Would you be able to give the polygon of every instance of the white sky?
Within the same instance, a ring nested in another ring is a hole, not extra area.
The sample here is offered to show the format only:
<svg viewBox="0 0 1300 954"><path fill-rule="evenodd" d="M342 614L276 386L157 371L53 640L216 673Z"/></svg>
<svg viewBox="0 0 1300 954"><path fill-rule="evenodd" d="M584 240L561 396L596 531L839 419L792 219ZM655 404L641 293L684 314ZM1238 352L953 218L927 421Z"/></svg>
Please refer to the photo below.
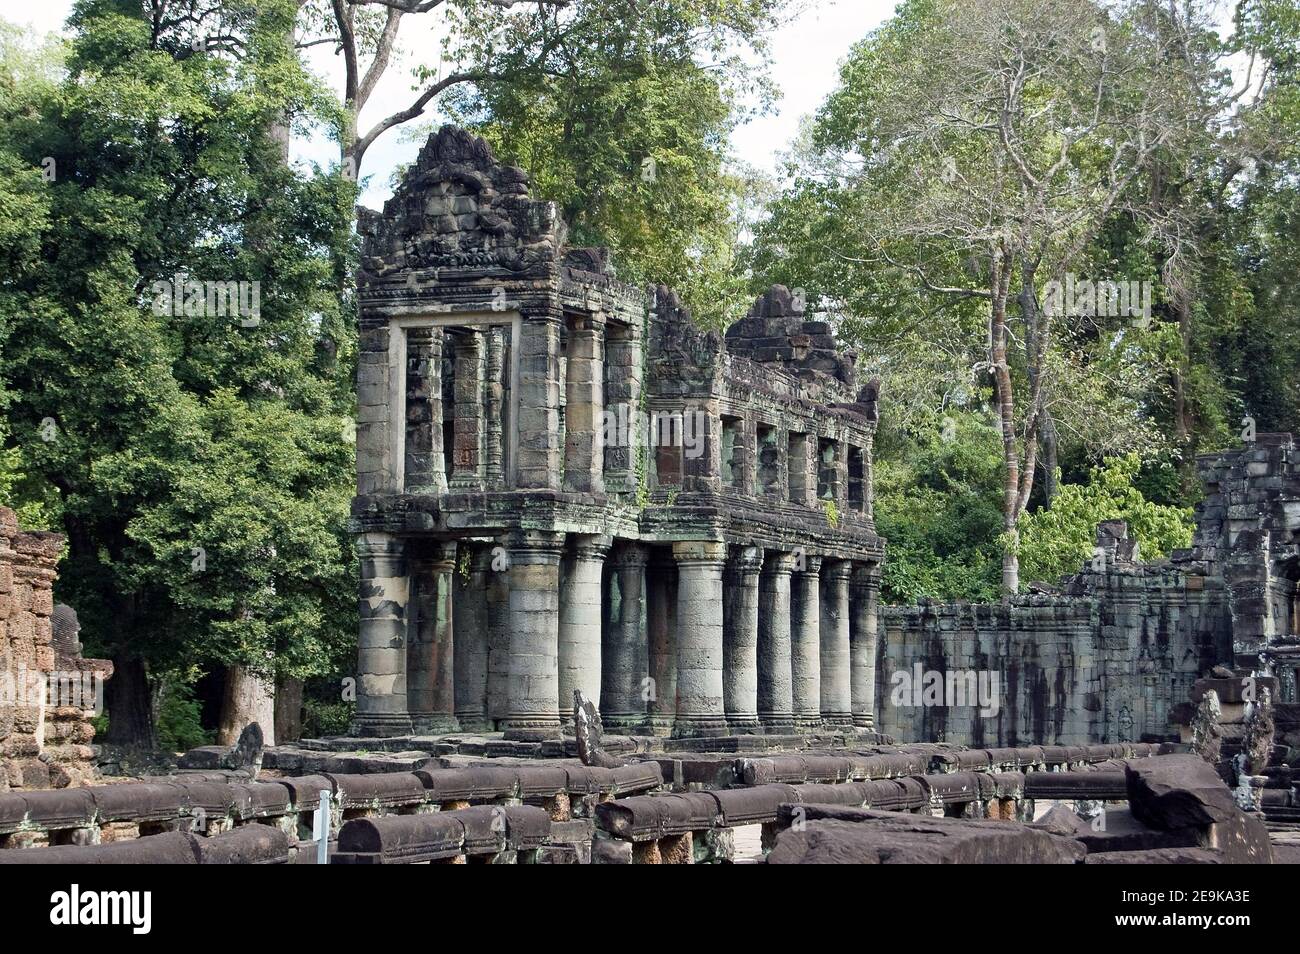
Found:
<svg viewBox="0 0 1300 954"><path fill-rule="evenodd" d="M787 149L797 133L800 117L813 111L835 86L838 64L853 44L892 13L896 0L813 0L810 10L771 38L772 74L782 94L773 111L738 128L733 140L734 157L762 169L774 171L778 153ZM403 54L392 62L360 117L359 129L365 130L383 117L409 104L415 95L410 69L413 63L437 59L437 16L406 16L398 40ZM391 194L390 180L393 169L414 159L419 144L402 141L398 128L386 132L368 151L361 172L367 183L361 202L376 208ZM0 17L42 31L60 31L72 5L72 0L56 0L18 5L18 0L1 0ZM329 163L337 160L337 148L322 137L294 142L294 158ZM342 63L323 46L312 49L309 61L318 74L330 80L338 90L341 86ZM437 117L428 111L421 120Z"/></svg>

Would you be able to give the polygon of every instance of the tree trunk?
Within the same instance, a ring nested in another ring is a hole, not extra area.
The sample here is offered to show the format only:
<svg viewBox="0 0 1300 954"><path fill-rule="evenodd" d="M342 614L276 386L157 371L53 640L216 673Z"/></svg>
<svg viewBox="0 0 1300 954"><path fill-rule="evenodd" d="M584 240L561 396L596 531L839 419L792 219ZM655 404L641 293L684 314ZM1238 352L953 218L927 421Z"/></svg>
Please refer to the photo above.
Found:
<svg viewBox="0 0 1300 954"><path fill-rule="evenodd" d="M243 729L255 721L261 726L266 746L275 745L275 699L274 682L240 665L232 665L227 670L216 744L228 746L235 743Z"/></svg>
<svg viewBox="0 0 1300 954"><path fill-rule="evenodd" d="M1019 591L1018 541L1017 525L1019 506L1019 459L1015 440L1014 419L1015 405L1007 354L1006 307L1008 294L1010 265L1004 252L995 253L992 280L992 300L990 314L990 361L1002 437L1004 470L1003 507L1004 548L1002 566L1002 592L1006 597Z"/></svg>
<svg viewBox="0 0 1300 954"><path fill-rule="evenodd" d="M275 738L280 745L296 741L301 738L303 726L303 706L304 684L303 679L284 677L277 684L275 700Z"/></svg>
<svg viewBox="0 0 1300 954"><path fill-rule="evenodd" d="M155 748L156 744L150 693L146 669L143 660L120 654L113 657L114 675L105 684L105 701L109 716L108 731L103 741L112 744Z"/></svg>
<svg viewBox="0 0 1300 954"><path fill-rule="evenodd" d="M1059 485L1058 476L1059 462L1057 437L1050 411L1044 409L1040 429L1040 436L1044 477L1043 488L1046 507L1050 508L1057 492Z"/></svg>
<svg viewBox="0 0 1300 954"><path fill-rule="evenodd" d="M1176 434L1180 447L1186 446L1191 430L1185 390L1186 369L1190 366L1191 330L1191 311L1190 294L1183 291L1175 295L1173 305L1177 318L1179 331L1180 351L1178 364L1174 374L1174 413Z"/></svg>

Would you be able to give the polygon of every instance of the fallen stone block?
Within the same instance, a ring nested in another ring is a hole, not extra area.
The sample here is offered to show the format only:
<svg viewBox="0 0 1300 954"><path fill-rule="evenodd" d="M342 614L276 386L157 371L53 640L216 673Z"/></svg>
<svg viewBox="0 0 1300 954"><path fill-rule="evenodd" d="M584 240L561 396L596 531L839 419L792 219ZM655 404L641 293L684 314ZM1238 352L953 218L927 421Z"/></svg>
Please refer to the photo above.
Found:
<svg viewBox="0 0 1300 954"><path fill-rule="evenodd" d="M21 849L0 850L0 864L30 864L91 865L198 864L192 836L181 832L167 832L149 836L100 845L78 846L61 846Z"/></svg>
<svg viewBox="0 0 1300 954"><path fill-rule="evenodd" d="M176 820L184 813L185 795L182 789L170 783L125 783L118 785L96 786L88 789L94 802L99 823L127 822L132 823L164 822Z"/></svg>
<svg viewBox="0 0 1300 954"><path fill-rule="evenodd" d="M1158 848L1142 850L1113 852L1098 854L1089 854L1083 862L1090 865L1103 864L1139 865L1160 864L1223 864L1224 860L1220 854L1206 849L1181 847L1177 848Z"/></svg>
<svg viewBox="0 0 1300 954"><path fill-rule="evenodd" d="M717 800L709 792L636 796L596 805L596 824L603 831L618 838L640 842L708 830L716 826L720 812Z"/></svg>
<svg viewBox="0 0 1300 954"><path fill-rule="evenodd" d="M1148 827L1164 830L1172 830L1190 827L1202 827L1234 817L1239 811L1231 793L1212 766L1194 755L1176 755L1131 762L1126 769L1127 795L1133 815Z"/></svg>
<svg viewBox="0 0 1300 954"><path fill-rule="evenodd" d="M92 826L96 812L93 796L88 788L71 788L55 790L24 792L20 795L27 804L27 827L49 830L57 830Z"/></svg>
<svg viewBox="0 0 1300 954"><path fill-rule="evenodd" d="M292 847L288 837L282 830L268 825L252 824L236 828L230 831L206 837L195 837L193 843L199 864L251 864L255 865L284 864L289 862Z"/></svg>
<svg viewBox="0 0 1300 954"><path fill-rule="evenodd" d="M1099 772L1077 771L1057 772L1045 771L1030 773L1024 776L1024 797L1032 799L1122 801L1128 797L1128 783L1124 772Z"/></svg>
<svg viewBox="0 0 1300 954"><path fill-rule="evenodd" d="M465 830L457 812L411 815L394 815L353 819L345 822L339 834L338 849L331 857L330 864L407 864L433 861L460 856L464 842Z"/></svg>
<svg viewBox="0 0 1300 954"><path fill-rule="evenodd" d="M735 827L743 825L769 823L775 821L779 807L783 803L793 801L803 801L799 789L820 788L824 786L794 786L774 784L769 785L713 791L708 793L715 801L724 826Z"/></svg>
<svg viewBox="0 0 1300 954"><path fill-rule="evenodd" d="M425 803L429 798L427 789L420 778L411 773L336 775L326 773L326 777L334 783L335 797L343 809L373 809L406 807Z"/></svg>
<svg viewBox="0 0 1300 954"><path fill-rule="evenodd" d="M429 793L429 800L436 802L465 801L483 801L518 796L518 774L514 769L502 767L471 767L460 769L428 769L415 771L414 775Z"/></svg>
<svg viewBox="0 0 1300 954"><path fill-rule="evenodd" d="M1085 857L1085 849L1075 841L1015 822L937 818L863 809L822 806L801 806L805 813L801 826L780 832L767 864L845 863L888 864L928 863L971 864L1073 864Z"/></svg>

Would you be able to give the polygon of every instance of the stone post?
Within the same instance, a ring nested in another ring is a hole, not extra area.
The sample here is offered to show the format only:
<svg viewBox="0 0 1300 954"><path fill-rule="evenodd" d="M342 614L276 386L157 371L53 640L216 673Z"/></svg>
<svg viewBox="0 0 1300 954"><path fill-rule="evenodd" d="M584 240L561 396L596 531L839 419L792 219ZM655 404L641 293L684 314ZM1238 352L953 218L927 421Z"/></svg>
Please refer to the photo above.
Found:
<svg viewBox="0 0 1300 954"><path fill-rule="evenodd" d="M680 737L722 735L727 733L723 699L723 641L722 574L725 561L725 545L713 542L683 542L673 544L673 552L678 568L677 712L673 735Z"/></svg>
<svg viewBox="0 0 1300 954"><path fill-rule="evenodd" d="M397 471L390 413L400 413L400 409L391 408L391 377L401 370L390 366L389 344L392 331L386 323L376 326L375 319L363 319L358 343L356 453L357 493L361 495L397 492L400 488L394 485L394 476Z"/></svg>
<svg viewBox="0 0 1300 954"><path fill-rule="evenodd" d="M528 315L522 325L519 360L520 393L516 399L518 410L517 432L520 436L515 471L515 486L522 489L559 489L562 470L562 449L559 444L560 424L559 360L560 340L560 321L558 315Z"/></svg>
<svg viewBox="0 0 1300 954"><path fill-rule="evenodd" d="M644 548L635 542L619 545L612 556L608 596L605 611L605 647L600 708L604 726L625 732L631 730L644 731L647 721L647 685L649 650L645 626L645 577L646 555Z"/></svg>
<svg viewBox="0 0 1300 954"><path fill-rule="evenodd" d="M600 700L602 672L601 642L602 570L610 542L609 537L571 535L570 540L571 549L564 566L560 589L558 658L559 700L561 720L565 725L573 723L573 691L578 688L590 700Z"/></svg>
<svg viewBox="0 0 1300 954"><path fill-rule="evenodd" d="M484 472L484 389L483 332L470 329L459 333L455 343L453 430L453 467L449 484L452 491L473 491L482 489Z"/></svg>
<svg viewBox="0 0 1300 954"><path fill-rule="evenodd" d="M768 733L786 734L793 731L792 667L791 662L791 575L794 564L794 554L773 551L767 551L760 581L760 607L758 641L758 715Z"/></svg>
<svg viewBox="0 0 1300 954"><path fill-rule="evenodd" d="M804 557L804 569L794 572L791 599L791 649L792 705L795 727L801 730L815 730L821 724L820 647L820 569L823 557L808 555Z"/></svg>
<svg viewBox="0 0 1300 954"><path fill-rule="evenodd" d="M489 656L488 633L489 629L487 596L491 557L490 549L478 544L461 557L453 577L453 624L455 699L455 714L462 730L478 732L491 731L492 725L488 716L488 674Z"/></svg>
<svg viewBox="0 0 1300 954"><path fill-rule="evenodd" d="M358 540L360 579L357 701L354 734L366 736L391 736L410 732L412 727L408 709L406 665L407 647L407 605L410 596L403 539L387 533L364 533Z"/></svg>
<svg viewBox="0 0 1300 954"><path fill-rule="evenodd" d="M559 629L559 572L564 535L538 531L522 531L512 535L509 553L509 656L507 686L507 712L503 725L506 739L525 741L559 737L560 722L559 715L558 645Z"/></svg>
<svg viewBox="0 0 1300 954"><path fill-rule="evenodd" d="M849 561L837 560L823 565L823 598L821 618L820 660L821 666L821 716L824 724L835 727L849 727L853 726L851 683L851 633L849 588L852 566Z"/></svg>
<svg viewBox="0 0 1300 954"><path fill-rule="evenodd" d="M655 558L647 565L647 639L649 646L649 666L652 692L648 704L650 729L656 735L669 735L673 727L676 711L676 650L677 569L671 558Z"/></svg>
<svg viewBox="0 0 1300 954"><path fill-rule="evenodd" d="M456 543L436 543L430 555L408 560L413 584L414 610L408 648L408 703L414 731L434 735L457 731L459 727L455 716L454 647L452 594L453 576L456 566Z"/></svg>
<svg viewBox="0 0 1300 954"><path fill-rule="evenodd" d="M406 421L404 481L408 493L441 494L447 491L443 443L442 361L443 329L434 327L412 328L407 333Z"/></svg>
<svg viewBox="0 0 1300 954"><path fill-rule="evenodd" d="M487 373L485 390L486 436L485 482L488 489L503 489L505 464L503 445L503 417L505 412L504 399L505 391L503 382L506 328L502 326L494 326L487 330Z"/></svg>
<svg viewBox="0 0 1300 954"><path fill-rule="evenodd" d="M740 734L758 734L763 731L757 715L758 683L759 581L762 564L762 549L755 547L741 547L736 550L729 564L724 597L724 706L726 718L731 731Z"/></svg>
<svg viewBox="0 0 1300 954"><path fill-rule="evenodd" d="M510 648L509 579L509 556L508 539L503 538L487 549L488 572L485 596L487 611L488 681L488 719L498 729L508 712L508 695Z"/></svg>
<svg viewBox="0 0 1300 954"><path fill-rule="evenodd" d="M601 494L605 491L603 475L604 469L603 416L604 400L604 316L593 315L576 318L569 334L566 384L564 484L567 491Z"/></svg>
<svg viewBox="0 0 1300 954"><path fill-rule="evenodd" d="M874 727L877 641L877 608L880 586L880 572L879 563L854 566L852 578L852 597L850 623L851 679L851 700L853 723L858 729L870 729Z"/></svg>
<svg viewBox="0 0 1300 954"><path fill-rule="evenodd" d="M621 326L607 326L605 365L605 405L618 422L614 440L604 442L604 483L608 493L631 493L637 491L636 456L640 439L639 414L642 384L641 378L642 348L641 329L639 325Z"/></svg>

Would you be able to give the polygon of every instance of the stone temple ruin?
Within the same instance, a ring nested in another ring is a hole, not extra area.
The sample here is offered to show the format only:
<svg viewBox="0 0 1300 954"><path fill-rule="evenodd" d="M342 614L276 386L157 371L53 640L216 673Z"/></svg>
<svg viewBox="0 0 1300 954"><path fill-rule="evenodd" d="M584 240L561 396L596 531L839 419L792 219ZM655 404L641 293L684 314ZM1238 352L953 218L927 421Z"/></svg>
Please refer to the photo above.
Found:
<svg viewBox="0 0 1300 954"><path fill-rule="evenodd" d="M662 286L647 295L616 280L601 250L569 249L553 204L529 198L524 172L497 164L484 143L448 126L430 140L382 216L367 216L359 291L361 338L357 445L359 494L353 508L363 567L356 732L369 735L499 729L512 739L557 737L575 688L598 700L605 724L631 732L690 737L872 725L876 602L882 547L871 517L871 442L877 416L876 386L856 384L852 355L838 355L827 324L803 320L785 288L774 288L723 338L697 329L673 293Z"/></svg>
<svg viewBox="0 0 1300 954"><path fill-rule="evenodd" d="M724 336L700 330L669 288L642 291L618 281L603 250L570 248L554 205L530 198L526 173L497 163L483 141L447 127L431 138L383 214L363 212L357 443L358 491L352 514L361 560L356 724L352 735L262 748L252 727L236 747L194 749L167 778L67 789L0 793L0 863L311 863L324 848L332 863L1262 863L1300 860L1300 722L1295 677L1300 658L1300 454L1287 434L1200 460L1206 491L1193 548L1147 564L1119 521L1099 526L1097 551L1080 573L996 605L878 607L883 546L872 521L872 442L880 405L877 382L861 382L825 323L805 320L792 293L774 286ZM968 674L998 676L992 695L897 699L897 674L955 689ZM317 841L312 815L323 799L327 845Z"/></svg>

